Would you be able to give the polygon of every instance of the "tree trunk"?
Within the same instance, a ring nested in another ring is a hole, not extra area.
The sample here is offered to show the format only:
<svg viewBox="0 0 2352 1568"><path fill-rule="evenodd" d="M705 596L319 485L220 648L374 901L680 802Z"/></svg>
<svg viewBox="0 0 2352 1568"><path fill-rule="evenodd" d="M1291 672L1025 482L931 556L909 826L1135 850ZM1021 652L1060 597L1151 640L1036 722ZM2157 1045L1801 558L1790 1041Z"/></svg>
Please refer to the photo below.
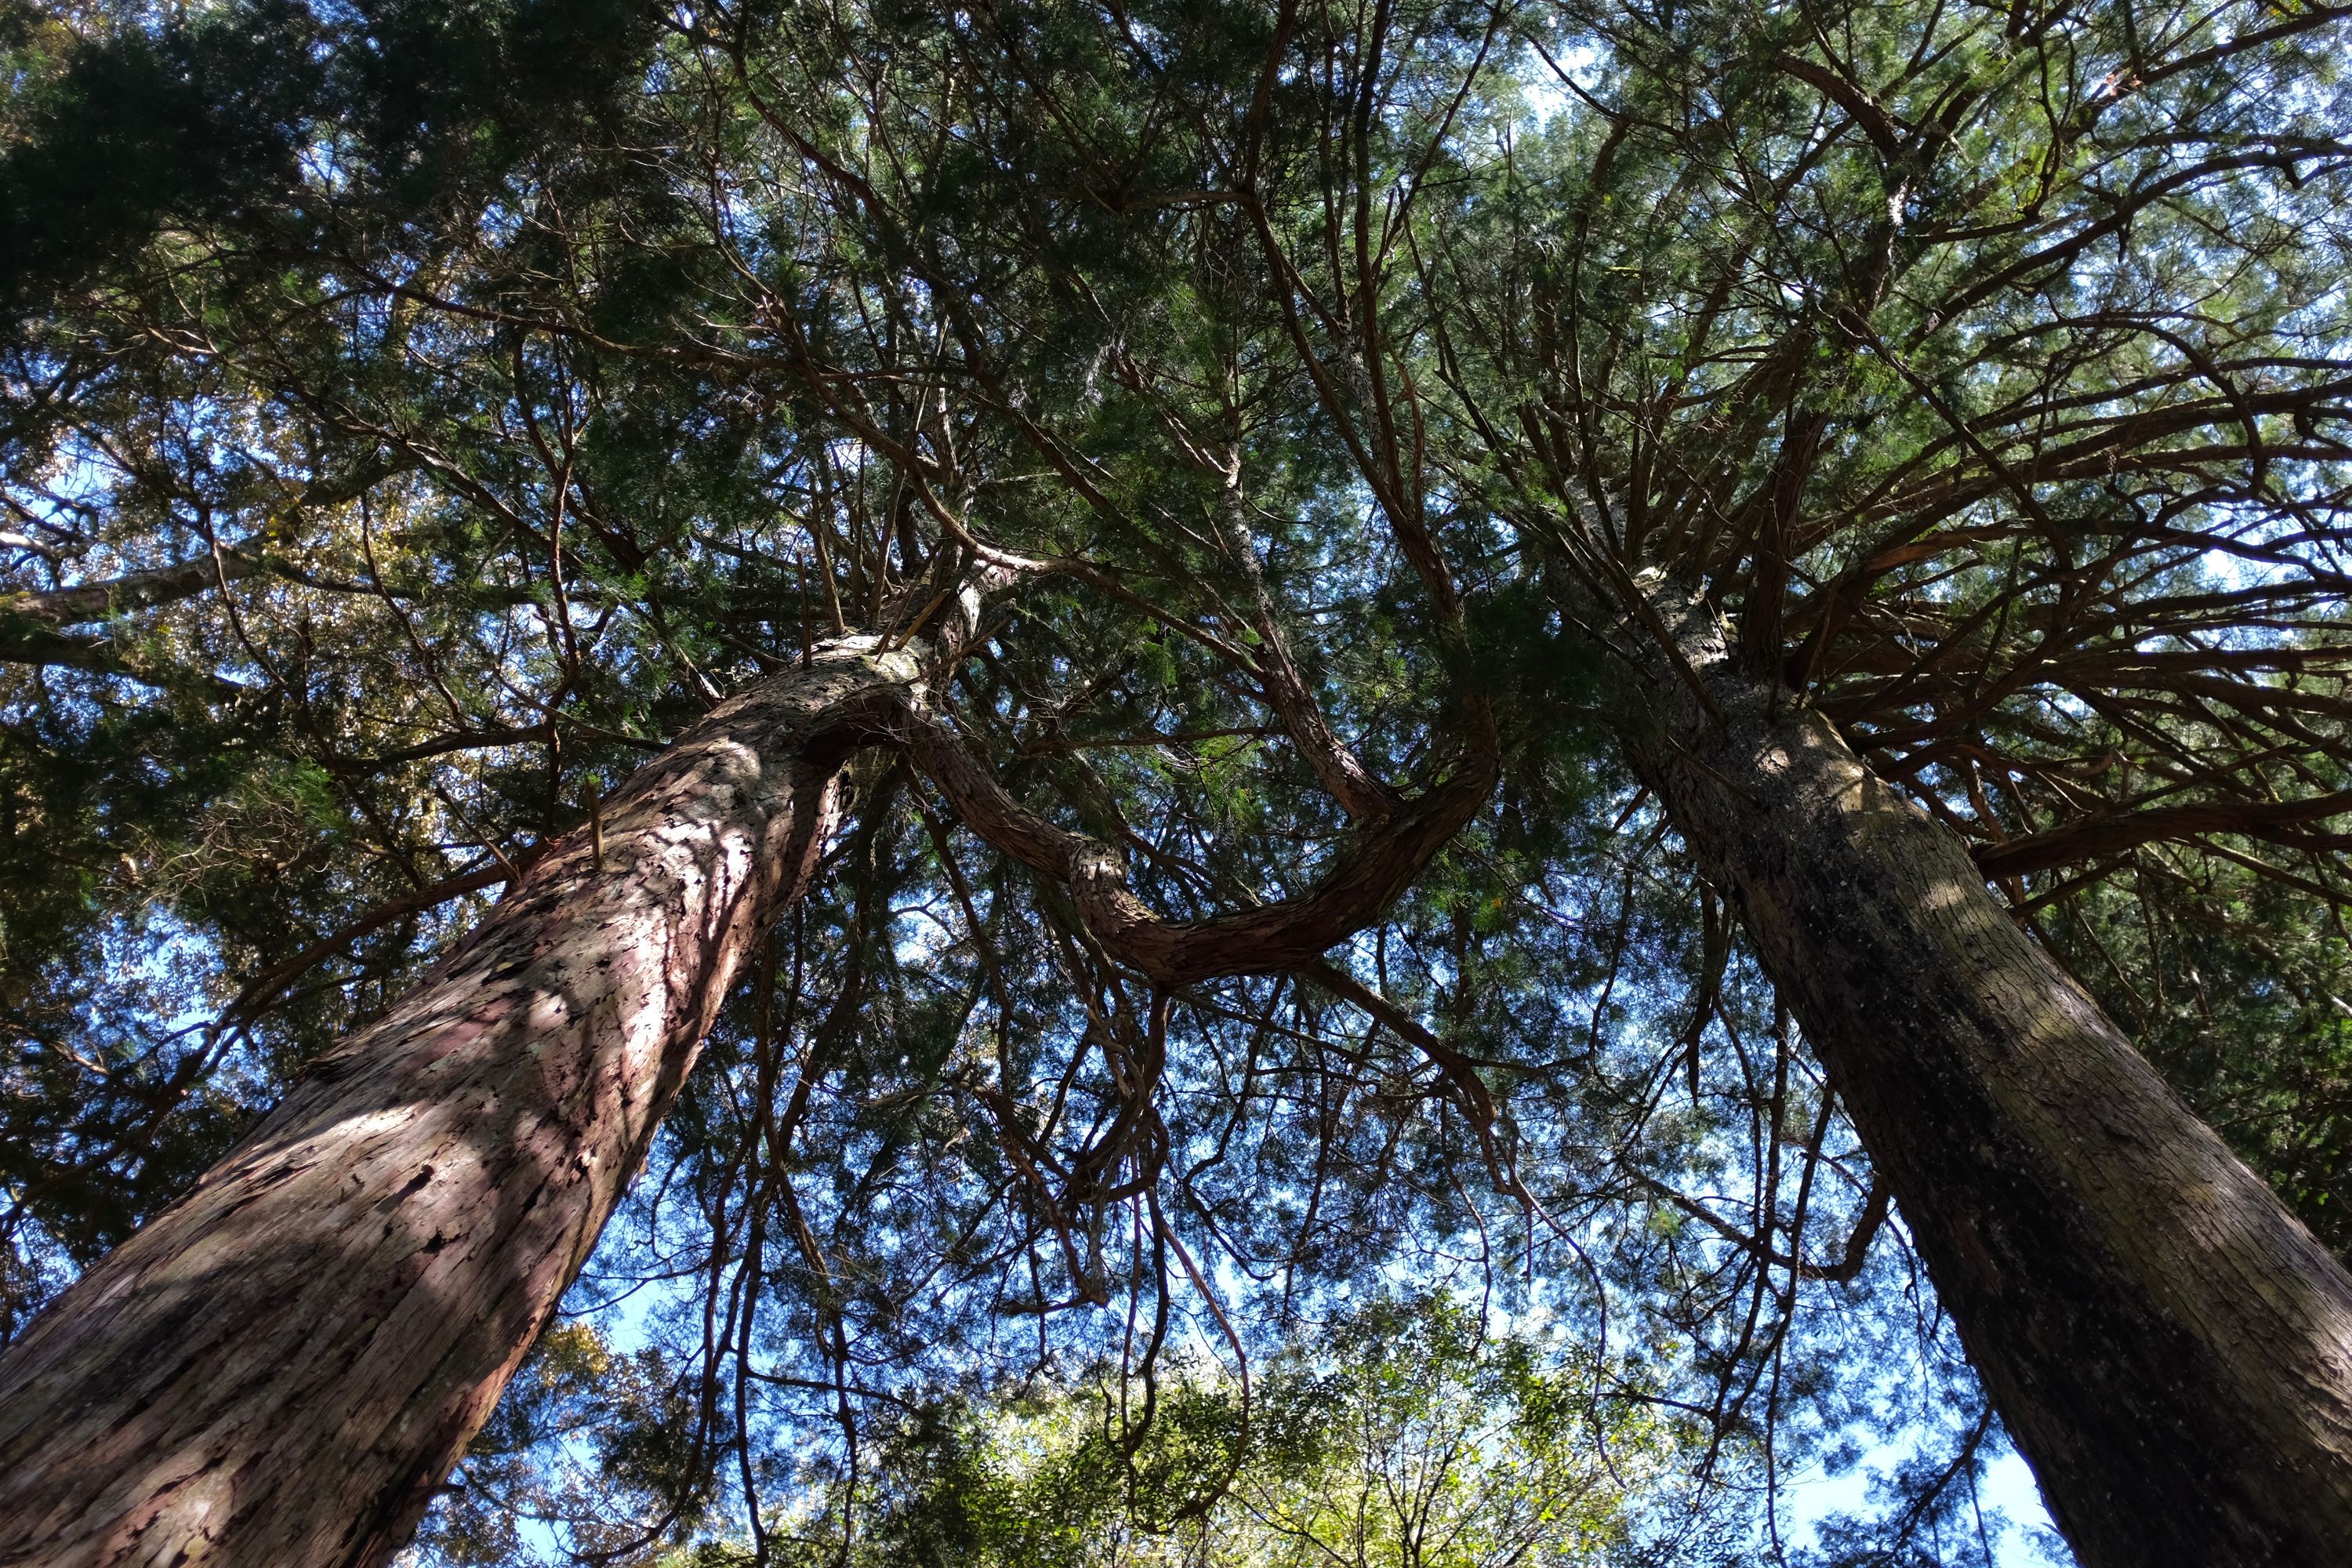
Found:
<svg viewBox="0 0 2352 1568"><path fill-rule="evenodd" d="M2175 1095L2084 991L2009 917L1957 838L1874 777L1825 718L1748 672L1713 616L1686 595L1655 588L1650 599L1689 669L1677 669L1658 639L1628 627L1644 674L1642 710L1621 719L1632 758L1713 882L1737 900L1764 967L1790 1005L1885 1177L1996 1407L2036 1473L2055 1518L2088 1568L2141 1568L2158 1563L2338 1568L2352 1558L2352 1279Z"/></svg>
<svg viewBox="0 0 2352 1568"><path fill-rule="evenodd" d="M834 808L845 725L862 696L918 677L918 658L850 637L721 706L640 773L603 809L601 847L583 831L563 840L382 1020L311 1066L272 1114L186 1194L89 1270L0 1358L0 1564L226 1564L247 1568L383 1563L404 1542L582 1265L680 1087L747 949L812 874Z"/></svg>

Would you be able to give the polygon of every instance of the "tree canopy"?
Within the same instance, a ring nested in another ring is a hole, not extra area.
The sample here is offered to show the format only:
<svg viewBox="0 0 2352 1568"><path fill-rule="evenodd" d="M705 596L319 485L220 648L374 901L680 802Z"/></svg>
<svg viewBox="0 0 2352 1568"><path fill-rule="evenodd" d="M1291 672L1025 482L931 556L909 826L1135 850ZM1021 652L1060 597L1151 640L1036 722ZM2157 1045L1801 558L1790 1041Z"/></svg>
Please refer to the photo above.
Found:
<svg viewBox="0 0 2352 1568"><path fill-rule="evenodd" d="M1119 1429L1120 1382L1038 1380L979 1399L950 1396L910 1407L883 1425L870 1487L834 1478L793 1495L751 1534L703 1543L698 1562L737 1563L766 1551L786 1563L1301 1565L1333 1561L1460 1565L1589 1562L1629 1552L1696 1557L1720 1544L1696 1531L1672 1486L1682 1445L1704 1440L1700 1424L1633 1403L1616 1405L1600 1434L1590 1425L1600 1369L1543 1331L1497 1331L1475 1306L1437 1298L1381 1300L1286 1344L1265 1367L1246 1404L1232 1375L1194 1356L1174 1361L1153 1422L1131 1443ZM458 1562L504 1563L524 1549L517 1515L559 1521L586 1541L629 1525L589 1513L626 1462L602 1451L594 1467L548 1466L553 1426L609 1434L615 1427L590 1408L614 1393L612 1355L590 1330L562 1329L479 1441L463 1500L438 1521L428 1548Z"/></svg>
<svg viewBox="0 0 2352 1568"><path fill-rule="evenodd" d="M1785 701L1821 712L1879 779L1958 834L2009 910L2339 1258L2352 1258L2352 790L2346 543L2352 541L2352 145L2340 62L2352 11L2315 4L1244 3L259 4L5 12L1 415L0 1340L206 1169L320 1056L383 1008L637 768L728 696L857 629L913 647L944 562L1002 571L975 636L931 679L962 761L1029 817L1110 849L1166 939L1112 940L1083 886L985 833L936 757L864 754L816 887L762 939L625 1204L426 1539L514 1542L500 1509L571 1510L556 1543L588 1562L786 1560L787 1520L887 1531L939 1520L922 1478L1059 1422L1106 1521L1264 1531L1343 1462L1308 1443L1317 1353L1362 1376L1486 1378L1546 1476L1673 1499L1689 1551L1959 1563L1986 1544L1923 1543L2000 1440L1867 1151L1741 922L1616 738L1635 706L1644 584L1689 583ZM1783 1542L1788 1478L1891 1441L1916 1460L1871 1518ZM1238 916L1321 899L1347 909L1296 954ZM1405 1321L1355 1314L1398 1284L1457 1303ZM1542 1309L1570 1352L1465 1328ZM1652 1541L1602 1509L1583 1558Z"/></svg>

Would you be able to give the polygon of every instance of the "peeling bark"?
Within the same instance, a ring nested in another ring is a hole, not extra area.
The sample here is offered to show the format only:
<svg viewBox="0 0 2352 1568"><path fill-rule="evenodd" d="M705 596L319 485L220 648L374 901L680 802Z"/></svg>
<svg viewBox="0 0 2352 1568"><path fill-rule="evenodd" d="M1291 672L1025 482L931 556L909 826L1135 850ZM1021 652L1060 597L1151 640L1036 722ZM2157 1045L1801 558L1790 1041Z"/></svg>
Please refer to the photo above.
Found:
<svg viewBox="0 0 2352 1568"><path fill-rule="evenodd" d="M562 842L381 1021L312 1064L273 1113L189 1193L93 1268L0 1357L0 1564L381 1564L404 1543L582 1265L680 1087L745 953L775 911L806 885L835 808L845 715L861 699L918 679L918 655L844 638L722 706L639 773L602 811L602 868L584 831Z"/></svg>
<svg viewBox="0 0 2352 1568"><path fill-rule="evenodd" d="M1705 606L1675 589L1654 586L1649 600L1696 685L1659 639L1629 627L1645 702L1618 716L1632 757L1712 880L1735 893L1751 939L1853 1117L2008 1430L2034 1468L2053 1514L2088 1568L2139 1568L2158 1563L2334 1568L2352 1552L2352 1279L2168 1088L2084 991L2010 920L1960 841L1874 776L1825 717L1750 671Z"/></svg>

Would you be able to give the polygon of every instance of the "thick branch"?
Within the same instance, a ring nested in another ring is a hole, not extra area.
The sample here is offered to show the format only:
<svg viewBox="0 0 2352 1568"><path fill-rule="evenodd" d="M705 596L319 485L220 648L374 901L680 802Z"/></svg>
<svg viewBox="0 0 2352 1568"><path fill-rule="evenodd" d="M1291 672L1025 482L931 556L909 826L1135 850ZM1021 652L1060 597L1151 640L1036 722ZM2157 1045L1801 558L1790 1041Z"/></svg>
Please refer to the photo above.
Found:
<svg viewBox="0 0 2352 1568"><path fill-rule="evenodd" d="M2352 790L2288 802L2223 801L2152 809L2113 817L2079 822L1998 844L1977 846L1972 852L1979 868L1988 878L2017 876L2116 853L2153 842L2187 840L2215 832L2292 842L2296 837L2278 830L2352 812Z"/></svg>
<svg viewBox="0 0 2352 1568"><path fill-rule="evenodd" d="M1454 1087L1483 1138L1496 1119L1492 1096L1470 1059L1449 1047L1434 1033L1392 1002L1328 962L1320 961L1304 966L1298 973L1371 1017L1427 1057Z"/></svg>
<svg viewBox="0 0 2352 1568"><path fill-rule="evenodd" d="M224 578L233 582L260 572L263 563L252 556L224 548L217 563L208 554L163 567L133 572L108 580L45 592L19 593L0 597L0 615L11 615L53 626L70 626L194 597L218 586Z"/></svg>
<svg viewBox="0 0 2352 1568"><path fill-rule="evenodd" d="M92 674L119 678L165 690L192 689L215 701L235 702L253 695L252 689L207 671L177 668L148 668L125 658L114 639L61 631L37 624L9 625L0 616L0 663L79 669Z"/></svg>
<svg viewBox="0 0 2352 1568"><path fill-rule="evenodd" d="M1434 789L1360 828L1318 889L1307 897L1194 921L1164 921L1126 888L1127 870L1119 856L1091 838L1059 827L1019 805L945 728L925 717L903 693L883 690L865 709L875 739L900 747L945 795L962 822L995 847L1068 888L1088 931L1112 957L1170 990L1218 976L1279 973L1306 967L1326 950L1376 921L1487 797L1498 773L1492 749L1473 744Z"/></svg>
<svg viewBox="0 0 2352 1568"><path fill-rule="evenodd" d="M1784 52L1772 62L1777 69L1816 88L1847 111L1890 163L1903 156L1902 135L1907 128L1861 88L1823 66Z"/></svg>

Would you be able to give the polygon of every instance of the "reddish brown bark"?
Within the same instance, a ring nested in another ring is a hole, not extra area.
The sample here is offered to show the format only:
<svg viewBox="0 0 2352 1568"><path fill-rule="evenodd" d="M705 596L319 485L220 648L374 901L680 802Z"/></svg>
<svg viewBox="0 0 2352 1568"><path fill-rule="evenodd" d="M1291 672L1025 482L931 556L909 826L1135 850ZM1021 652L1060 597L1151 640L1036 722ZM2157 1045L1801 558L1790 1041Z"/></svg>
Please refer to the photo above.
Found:
<svg viewBox="0 0 2352 1568"><path fill-rule="evenodd" d="M0 1357L0 1563L14 1564L379 1564L404 1542L585 1258L681 1084L748 945L810 874L834 804L842 716L861 696L919 673L913 654L878 654L865 637L847 640L728 702L635 776L603 811L603 870L583 834L559 846L383 1020L313 1065L269 1117L190 1193L95 1266Z"/></svg>
<svg viewBox="0 0 2352 1568"><path fill-rule="evenodd" d="M191 1192L91 1269L0 1357L0 1564L380 1564L402 1545L579 1268L678 1090L749 943L806 879L828 826L840 763L859 744L902 748L980 836L1069 889L1079 914L1110 954L1165 990L1218 974L1294 969L1375 920L1486 796L1496 772L1492 728L1479 723L1450 770L1425 795L1358 792L1370 815L1311 895L1192 923L1160 921L1128 889L1117 855L1019 806L929 713L919 681L936 645L886 653L888 639L846 637L715 710L602 808L602 851L582 832L532 864L509 898L380 1022L312 1066L274 1113ZM978 596L962 591L934 635L950 644L970 633Z"/></svg>

